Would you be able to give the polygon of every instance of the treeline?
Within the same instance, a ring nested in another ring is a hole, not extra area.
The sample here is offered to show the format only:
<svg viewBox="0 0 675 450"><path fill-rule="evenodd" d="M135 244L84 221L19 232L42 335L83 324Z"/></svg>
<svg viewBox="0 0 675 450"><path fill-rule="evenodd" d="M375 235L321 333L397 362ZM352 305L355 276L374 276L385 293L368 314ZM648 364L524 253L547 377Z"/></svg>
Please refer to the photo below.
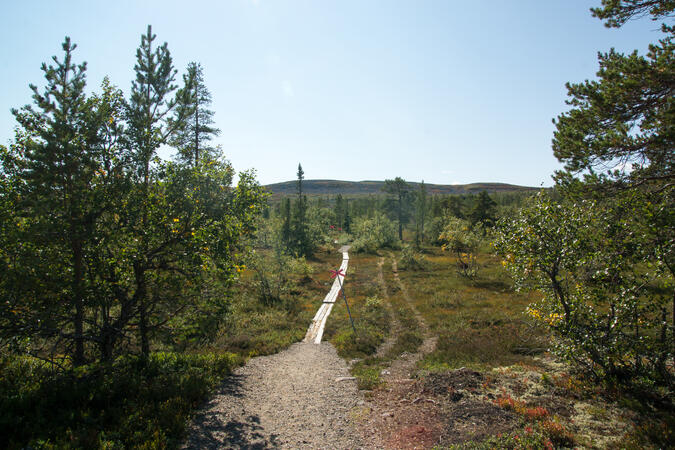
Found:
<svg viewBox="0 0 675 450"><path fill-rule="evenodd" d="M270 202L264 213L267 230L262 246L270 246L276 241L280 246L280 250L292 256L301 257L311 256L316 250L338 242L352 244L354 251L372 252L384 247L399 248L403 241L411 240L418 251L423 245L441 245L440 237L451 218L458 219L470 229L484 235L484 230L494 226L498 218L511 214L534 195L529 191L489 194L484 191L477 194L449 195L429 194L423 181L415 187L399 177L386 181L381 194L375 195L350 197L341 195L307 197L302 190L303 170L299 165L296 195L279 197L276 202Z"/></svg>
<svg viewBox="0 0 675 450"><path fill-rule="evenodd" d="M18 123L14 143L0 150L0 344L3 354L26 354L49 361L54 367L66 368L94 361L109 361L125 353L149 355L154 342L162 348L182 348L209 335L227 309L228 288L236 272L239 255L245 254L265 197L252 172L240 172L237 186L232 186L234 169L210 141L219 131L213 126L210 95L205 85L202 66L190 62L179 84L167 44L158 45L149 26L136 52L135 75L128 98L106 78L97 93L86 95L86 63L75 63L75 45L66 37L61 58L54 57L51 65L43 64L45 87L32 86L33 104L12 111ZM172 161L161 160L156 153L161 146L173 147L178 156Z"/></svg>

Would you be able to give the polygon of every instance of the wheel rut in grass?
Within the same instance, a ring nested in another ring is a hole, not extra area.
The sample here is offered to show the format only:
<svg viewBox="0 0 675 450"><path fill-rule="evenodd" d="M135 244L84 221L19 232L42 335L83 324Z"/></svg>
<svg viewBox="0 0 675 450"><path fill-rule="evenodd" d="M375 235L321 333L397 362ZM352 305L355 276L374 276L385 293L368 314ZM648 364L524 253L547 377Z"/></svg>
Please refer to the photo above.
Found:
<svg viewBox="0 0 675 450"><path fill-rule="evenodd" d="M423 341L415 353L405 353L392 363L389 369L388 379L385 381L390 381L404 379L409 379L416 368L417 362L425 355L432 352L435 349L438 337L432 334L423 317L416 308L404 284L399 277L396 259L391 257L393 277L404 298L405 302L412 312L419 328L423 335Z"/></svg>
<svg viewBox="0 0 675 450"><path fill-rule="evenodd" d="M425 397L420 380L412 379L419 360L434 350L438 338L432 334L423 317L416 308L403 283L398 274L396 259L391 256L393 279L402 296L405 303L414 316L416 325L423 335L423 340L415 352L405 352L392 361L388 368L382 371L382 378L384 385L369 394L367 403L364 407L364 418L361 423L362 436L368 448L395 448L399 449L430 448L436 444L444 429L442 413L434 400ZM398 326L392 326L392 334L381 347L390 346L382 355L391 350L402 333L406 332L397 319ZM386 295L386 299L391 308L386 282L382 272L383 258L378 263L378 278Z"/></svg>
<svg viewBox="0 0 675 450"><path fill-rule="evenodd" d="M390 319L391 326L390 327L391 332L385 340L378 348L375 357L385 357L391 350L394 346L401 332L401 325L397 318L389 297L389 293L383 273L383 266L385 261L384 257L380 257L377 264L378 270L377 279Z"/></svg>

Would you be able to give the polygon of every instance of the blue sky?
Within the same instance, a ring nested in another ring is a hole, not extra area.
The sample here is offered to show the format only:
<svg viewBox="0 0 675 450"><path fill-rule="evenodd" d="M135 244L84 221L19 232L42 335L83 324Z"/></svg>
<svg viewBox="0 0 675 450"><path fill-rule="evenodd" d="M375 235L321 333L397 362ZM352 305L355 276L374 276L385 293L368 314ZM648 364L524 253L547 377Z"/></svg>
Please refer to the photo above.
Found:
<svg viewBox="0 0 675 450"><path fill-rule="evenodd" d="M180 1L120 0L115 2L31 0L2 1L0 95L0 144L12 140L15 123L9 109L31 102L28 84L44 85L40 65L61 52L60 44L67 34L78 46L74 59L88 62L88 88L97 90L105 74L128 94L141 33L151 24L159 42L167 41L180 77L189 61L201 62L212 97L216 123L222 132L217 141L237 170L255 168L262 184L294 179L298 162L302 163L307 179L380 180L400 176L410 181L449 184L492 181L534 186L551 186L551 174L560 166L551 152L552 119L567 108L565 82L593 78L597 68L597 52L611 49L645 52L648 44L660 38L659 25L647 19L631 22L619 30L606 28L588 12L601 0L426 1L326 0L305 1L265 0Z"/></svg>

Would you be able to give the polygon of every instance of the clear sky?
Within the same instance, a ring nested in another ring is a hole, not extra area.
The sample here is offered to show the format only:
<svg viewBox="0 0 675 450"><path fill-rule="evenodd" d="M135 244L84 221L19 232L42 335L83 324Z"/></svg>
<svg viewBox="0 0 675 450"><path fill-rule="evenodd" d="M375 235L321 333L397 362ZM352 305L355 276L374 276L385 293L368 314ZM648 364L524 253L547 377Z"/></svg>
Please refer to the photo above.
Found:
<svg viewBox="0 0 675 450"><path fill-rule="evenodd" d="M262 184L294 179L298 162L302 163L306 179L380 180L400 176L407 180L444 184L480 182L504 182L529 186L551 185L551 173L560 166L551 152L552 119L565 110L566 82L593 78L597 69L597 52L611 49L646 52L647 44L660 38L659 25L647 19L631 22L619 30L606 28L588 12L601 0L514 0L510 1L276 0L126 0L108 1L0 0L2 23L0 30L0 143L6 144L12 139L15 122L9 110L31 102L28 84L45 85L39 66L61 52L61 43L67 34L77 45L76 62L88 61L88 88L97 90L105 74L128 94L140 37L151 23L158 42L168 42L179 79L189 61L202 63L207 87L212 93L216 125L223 131L217 141L237 170L255 168Z"/></svg>

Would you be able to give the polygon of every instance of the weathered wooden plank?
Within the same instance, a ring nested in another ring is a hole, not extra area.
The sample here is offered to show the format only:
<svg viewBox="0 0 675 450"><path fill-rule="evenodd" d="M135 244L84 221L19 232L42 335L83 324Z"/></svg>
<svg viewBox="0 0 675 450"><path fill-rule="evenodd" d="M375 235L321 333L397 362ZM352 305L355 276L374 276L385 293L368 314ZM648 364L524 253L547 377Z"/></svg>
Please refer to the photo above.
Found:
<svg viewBox="0 0 675 450"><path fill-rule="evenodd" d="M316 313L309 327L304 340L306 342L313 342L316 344L320 344L324 331L326 321L340 292L340 287L344 280L344 275L338 275L319 309ZM345 246L340 249L343 255L343 259L340 268L341 273L346 275L349 259L348 252L349 246Z"/></svg>

